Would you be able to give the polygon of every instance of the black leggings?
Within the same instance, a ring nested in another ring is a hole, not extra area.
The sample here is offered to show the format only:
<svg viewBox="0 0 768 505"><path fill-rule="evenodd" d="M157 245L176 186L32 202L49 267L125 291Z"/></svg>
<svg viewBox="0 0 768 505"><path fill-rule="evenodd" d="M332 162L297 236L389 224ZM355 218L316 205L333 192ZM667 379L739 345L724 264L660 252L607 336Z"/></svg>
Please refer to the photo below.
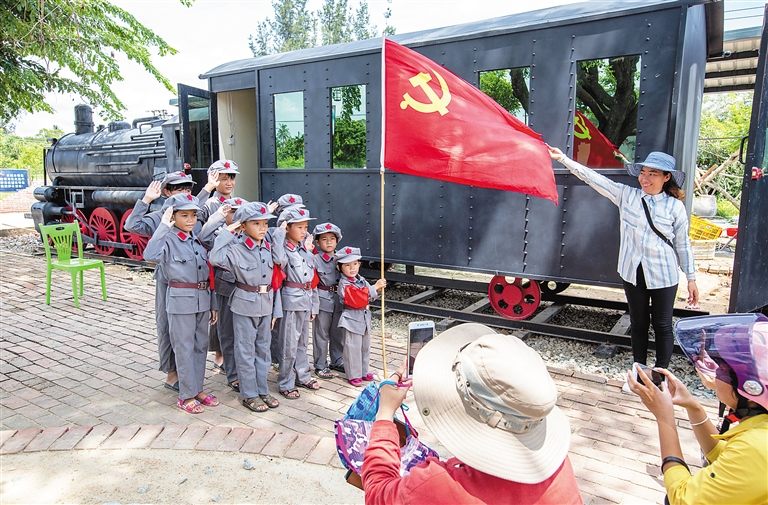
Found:
<svg viewBox="0 0 768 505"><path fill-rule="evenodd" d="M677 291L677 285L658 289L648 289L645 282L642 266L639 266L637 272L636 286L624 281L623 285L628 304L631 326L631 340L634 361L646 365L649 338L648 331L652 320L655 336L656 356L655 367L668 368L673 351L674 341L672 322L672 317L675 298Z"/></svg>

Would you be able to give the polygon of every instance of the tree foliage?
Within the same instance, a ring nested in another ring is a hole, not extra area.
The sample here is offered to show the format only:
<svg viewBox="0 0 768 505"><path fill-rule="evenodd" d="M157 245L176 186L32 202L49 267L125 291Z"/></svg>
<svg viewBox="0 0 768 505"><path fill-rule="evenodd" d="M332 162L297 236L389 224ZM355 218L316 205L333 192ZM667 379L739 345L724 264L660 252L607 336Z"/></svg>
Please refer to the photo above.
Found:
<svg viewBox="0 0 768 505"><path fill-rule="evenodd" d="M529 99L528 80L530 72L528 68L514 68L514 69L486 71L481 73L480 78L480 90L487 94L506 110L514 115L518 114L523 111L528 114L529 104Z"/></svg>
<svg viewBox="0 0 768 505"><path fill-rule="evenodd" d="M0 0L0 96L5 97L0 103L0 124L4 124L25 112L54 112L44 97L48 93L72 93L80 96L86 102L100 109L100 115L105 119L120 119L124 105L111 90L112 83L123 80L114 55L121 53L139 64L170 91L176 90L151 62L151 49L155 48L160 56L177 53L163 39L137 21L131 14L105 0ZM183 5L190 5L193 0L180 0Z"/></svg>
<svg viewBox="0 0 768 505"><path fill-rule="evenodd" d="M292 136L288 126L283 123L278 128L276 134L276 146L277 168L304 168L304 137L303 133Z"/></svg>
<svg viewBox="0 0 768 505"><path fill-rule="evenodd" d="M30 169L30 178L41 178L43 171L43 149L49 145L47 138L61 138L65 133L55 125L50 129L41 129L34 137L22 137L15 135L10 131L0 130L0 168L17 169Z"/></svg>

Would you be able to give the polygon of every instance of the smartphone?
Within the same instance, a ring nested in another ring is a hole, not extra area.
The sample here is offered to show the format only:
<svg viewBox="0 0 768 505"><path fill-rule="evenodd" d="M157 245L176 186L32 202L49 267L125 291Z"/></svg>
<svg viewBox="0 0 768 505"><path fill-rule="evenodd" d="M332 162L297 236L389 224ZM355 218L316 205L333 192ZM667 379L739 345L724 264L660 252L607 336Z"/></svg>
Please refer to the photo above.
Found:
<svg viewBox="0 0 768 505"><path fill-rule="evenodd" d="M666 376L648 366L639 363L640 368L651 378L652 383L659 387L660 387L662 383L666 381ZM632 368L635 380L641 384L645 384L639 375L634 365Z"/></svg>
<svg viewBox="0 0 768 505"><path fill-rule="evenodd" d="M421 349L428 342L434 338L435 334L435 326L433 321L418 321L409 323L409 336L407 350L408 373L408 377L412 377L413 367L416 357Z"/></svg>

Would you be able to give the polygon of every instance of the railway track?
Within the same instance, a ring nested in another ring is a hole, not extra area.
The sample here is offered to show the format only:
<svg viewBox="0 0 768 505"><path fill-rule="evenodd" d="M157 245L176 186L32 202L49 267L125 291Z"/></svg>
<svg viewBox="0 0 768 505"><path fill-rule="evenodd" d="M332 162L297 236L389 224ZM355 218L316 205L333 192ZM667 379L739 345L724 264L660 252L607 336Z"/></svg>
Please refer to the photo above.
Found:
<svg viewBox="0 0 768 505"><path fill-rule="evenodd" d="M613 346L631 347L629 318L626 302L564 295L559 292L562 286L551 289L542 289L541 299L543 303L532 317L518 320L502 317L493 311L488 294L488 283L413 274L413 268L408 268L406 273L387 272L386 277L390 285L386 290L393 295L400 285L416 286L418 293L398 299L385 298L385 313L398 312L437 320L436 326L440 332L460 322L474 322L501 329L520 332L524 336L535 334ZM96 253L85 251L82 256L92 259L98 259L117 265L152 270L155 266L150 262L115 256L103 256ZM459 309L442 306L440 298L459 292L474 293L473 302ZM605 320L593 325L582 321L578 313L594 309L606 309ZM687 317L705 315L709 312L674 308L673 317ZM361 274L370 279L380 276L378 270L362 269ZM607 319L611 327L606 331L588 326L604 327ZM45 254L41 245L36 254ZM374 307L375 317L380 317L379 311ZM649 348L654 349L654 342L650 341ZM563 316L570 311L570 317ZM676 345L675 352L680 352Z"/></svg>

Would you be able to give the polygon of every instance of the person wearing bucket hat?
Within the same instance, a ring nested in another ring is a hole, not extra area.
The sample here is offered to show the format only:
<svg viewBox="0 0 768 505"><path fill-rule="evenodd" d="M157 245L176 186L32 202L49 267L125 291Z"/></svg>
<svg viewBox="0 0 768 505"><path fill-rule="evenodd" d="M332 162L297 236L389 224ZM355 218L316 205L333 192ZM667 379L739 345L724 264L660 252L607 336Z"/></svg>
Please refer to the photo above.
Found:
<svg viewBox="0 0 768 505"><path fill-rule="evenodd" d="M268 393L267 378L270 360L270 332L282 311L280 297L274 293L272 282L274 271L273 248L265 238L268 227L268 220L276 217L269 213L266 203L251 202L240 207L235 214L235 221L219 233L211 253L211 260L214 265L231 272L235 280L234 290L228 300L233 316L234 338L234 358L237 366L238 390L242 405L255 412L264 412L279 405L279 401ZM241 228L243 232L239 240L234 233Z"/></svg>
<svg viewBox="0 0 768 505"><path fill-rule="evenodd" d="M730 409L719 431L698 400L689 392L684 383L667 370L658 369L667 378L660 388L653 384L644 370L638 370L637 375L642 381L635 380L634 374L628 374L628 383L657 421L662 470L667 494L665 502L673 505L695 503L768 504L768 317L761 314L725 314L681 319L675 325L677 341L702 378L702 383L715 390L718 400ZM681 449L674 405L686 409L690 426L708 463L706 467L691 475Z"/></svg>
<svg viewBox="0 0 768 505"><path fill-rule="evenodd" d="M319 310L319 301L316 287L319 281L314 265L313 254L307 248L306 243L308 224L312 219L308 210L297 206L292 206L285 209L280 217L284 218L285 227L279 227L272 232L273 257L276 271L274 285L275 289L280 288L282 312L278 327L278 350L279 372L277 381L280 394L285 398L291 400L300 398L296 385L313 391L320 388L319 382L312 378L307 352L310 322L314 320Z"/></svg>
<svg viewBox="0 0 768 505"><path fill-rule="evenodd" d="M167 198L177 194L190 194L195 183L190 176L183 172L172 172L166 174L162 181L153 181L147 188L143 197L136 202L125 222L124 227L127 232L148 236L152 236L158 228L162 218L162 209L151 210L152 204L162 197ZM167 280L164 276L161 265L156 265L153 277L155 281L155 312L159 365L159 369L167 374L164 387L171 390L178 391L178 377L176 371L175 358L171 344L168 326L168 317L166 307ZM199 231L201 225L197 223L195 231Z"/></svg>
<svg viewBox="0 0 768 505"><path fill-rule="evenodd" d="M237 164L231 160L218 160L208 168L209 182L204 189L209 191L214 188L215 190L201 207L201 211L198 213L198 217L203 223L228 199L233 198L233 193L236 183L236 177L239 173ZM215 183L211 184L214 175L215 173Z"/></svg>
<svg viewBox="0 0 768 505"><path fill-rule="evenodd" d="M684 179L684 172L675 169L675 158L664 153L652 151L644 162L627 165L627 173L638 178L640 189L613 181L605 176L566 157L561 150L548 146L551 158L563 164L570 172L607 198L618 207L620 222L620 245L617 270L622 279L630 317L632 350L634 361L645 365L648 358L649 325L653 326L655 335L656 357L655 366L666 368L671 360L674 343L672 316L681 270L687 279L687 304L692 307L698 306L698 298L693 253L688 234L689 220L682 199L684 195L680 187ZM629 392L626 383L623 390Z"/></svg>
<svg viewBox="0 0 768 505"><path fill-rule="evenodd" d="M342 310L337 291L340 274L334 261L337 244L342 240L341 229L333 223L327 222L316 225L312 233L315 241L315 268L321 281L318 285L319 309L318 315L312 326L313 334L313 353L315 373L319 378L330 379L334 378L333 370L344 372L343 359L343 335L338 325ZM327 360L330 352L330 362Z"/></svg>
<svg viewBox="0 0 768 505"><path fill-rule="evenodd" d="M363 381L374 381L374 376L369 371L370 351L371 315L369 303L379 297L381 292L386 285L386 279L380 279L372 286L358 273L361 265L360 259L362 258L360 249L355 247L342 247L337 251L334 259L341 274L339 280L337 289L339 301L343 308L338 325L343 337L343 355L345 374L349 383L357 387L362 386Z"/></svg>
<svg viewBox="0 0 768 505"><path fill-rule="evenodd" d="M567 418L556 406L557 390L541 357L521 340L513 336L501 335L485 325L469 323L453 327L432 340L421 350L414 365L412 382L415 401L425 425L453 457L446 462L431 458L402 477L399 472L400 464L398 431L391 419L403 401L412 381L403 378L406 363L394 375L399 387L381 386L379 407L364 457L362 480L368 504L429 503L473 503L582 504L573 469L567 455L571 433Z"/></svg>
<svg viewBox="0 0 768 505"><path fill-rule="evenodd" d="M170 338L174 352L179 384L178 407L191 414L199 414L205 410L203 405L214 407L219 403L215 395L204 393L205 363L208 338L207 327L216 322L218 313L211 283L213 277L206 250L195 234L193 229L197 223L198 199L190 194L177 194L167 199L164 204L161 224L147 243L144 253L145 259L160 264L168 281L167 306Z"/></svg>
<svg viewBox="0 0 768 505"><path fill-rule="evenodd" d="M209 327L209 339L208 352L214 352L213 368L226 375L228 385L236 391L238 387L237 371L234 356L234 334L232 313L228 302L235 286L235 279L231 271L214 265L214 274L215 294L219 311L219 315L217 323ZM199 235L200 242L210 251L218 234L233 222L235 211L249 202L240 198L229 198L210 217L203 227Z"/></svg>

